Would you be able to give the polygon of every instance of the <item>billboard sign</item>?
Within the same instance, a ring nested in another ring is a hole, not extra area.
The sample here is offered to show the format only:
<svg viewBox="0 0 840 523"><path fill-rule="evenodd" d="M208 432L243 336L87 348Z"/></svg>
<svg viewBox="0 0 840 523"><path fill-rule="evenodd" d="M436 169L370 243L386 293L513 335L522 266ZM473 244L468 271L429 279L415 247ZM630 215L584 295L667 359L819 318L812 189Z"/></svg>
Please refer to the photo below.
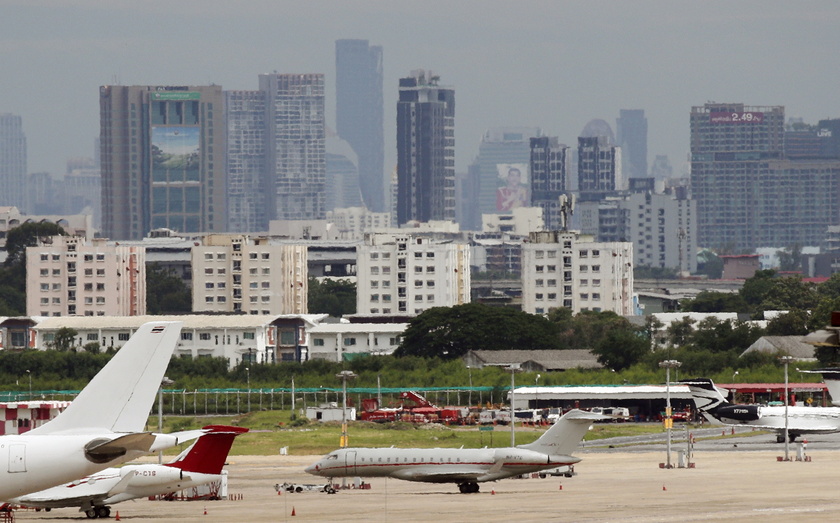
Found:
<svg viewBox="0 0 840 523"><path fill-rule="evenodd" d="M723 124L729 123L733 124L746 123L760 123L764 121L764 112L754 112L751 111L747 112L710 112L710 123Z"/></svg>
<svg viewBox="0 0 840 523"><path fill-rule="evenodd" d="M152 180L158 182L174 182L199 181L199 141L200 129L196 126L152 126L152 135L151 153L152 161Z"/></svg>
<svg viewBox="0 0 840 523"><path fill-rule="evenodd" d="M201 92L167 91L161 92L151 92L151 100L155 101L166 100L200 100L201 96Z"/></svg>
<svg viewBox="0 0 840 523"><path fill-rule="evenodd" d="M529 187L528 164L515 164L501 163L496 165L498 184L496 196L496 212L508 212L516 208L528 206L530 204Z"/></svg>

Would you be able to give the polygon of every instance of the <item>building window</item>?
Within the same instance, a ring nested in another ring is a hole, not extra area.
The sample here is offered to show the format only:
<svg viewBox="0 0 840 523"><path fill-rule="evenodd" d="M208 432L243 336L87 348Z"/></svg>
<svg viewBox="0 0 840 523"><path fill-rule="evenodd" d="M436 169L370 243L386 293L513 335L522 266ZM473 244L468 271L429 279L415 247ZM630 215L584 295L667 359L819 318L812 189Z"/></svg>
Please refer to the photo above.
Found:
<svg viewBox="0 0 840 523"><path fill-rule="evenodd" d="M316 346L324 346L325 344L325 340L322 338L313 338L313 345Z"/></svg>
<svg viewBox="0 0 840 523"><path fill-rule="evenodd" d="M192 341L193 337L193 336L192 332L182 332L181 335L181 340L188 341Z"/></svg>
<svg viewBox="0 0 840 523"><path fill-rule="evenodd" d="M356 338L354 337L343 338L343 345L346 346L355 346L356 344Z"/></svg>
<svg viewBox="0 0 840 523"><path fill-rule="evenodd" d="M128 341L130 337L130 334L128 333L118 333L118 340L121 341Z"/></svg>
<svg viewBox="0 0 840 523"><path fill-rule="evenodd" d="M207 341L211 340L211 336L210 333L200 333L199 335L199 339L203 341Z"/></svg>

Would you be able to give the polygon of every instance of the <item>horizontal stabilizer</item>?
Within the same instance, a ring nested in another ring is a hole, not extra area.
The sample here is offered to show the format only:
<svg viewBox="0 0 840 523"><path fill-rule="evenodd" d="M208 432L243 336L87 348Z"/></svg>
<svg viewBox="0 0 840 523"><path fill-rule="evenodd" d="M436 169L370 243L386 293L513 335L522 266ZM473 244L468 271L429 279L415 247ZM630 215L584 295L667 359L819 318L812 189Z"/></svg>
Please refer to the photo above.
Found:
<svg viewBox="0 0 840 523"><path fill-rule="evenodd" d="M202 428L206 433L200 436L198 440L166 466L178 468L186 472L192 472L206 474L220 474L226 460L235 437L250 430L246 428L220 425L212 425Z"/></svg>

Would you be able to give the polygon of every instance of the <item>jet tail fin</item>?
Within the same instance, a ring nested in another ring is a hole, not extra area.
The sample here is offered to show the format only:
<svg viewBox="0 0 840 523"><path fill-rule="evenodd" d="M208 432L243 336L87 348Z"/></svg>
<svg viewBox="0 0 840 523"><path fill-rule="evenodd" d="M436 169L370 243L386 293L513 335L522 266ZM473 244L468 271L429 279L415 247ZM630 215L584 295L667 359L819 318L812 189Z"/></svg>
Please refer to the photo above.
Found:
<svg viewBox="0 0 840 523"><path fill-rule="evenodd" d="M840 368L822 368L824 369L806 370L798 370L803 373L817 373L821 374L828 390L833 405L840 405Z"/></svg>
<svg viewBox="0 0 840 523"><path fill-rule="evenodd" d="M594 421L609 419L608 416L576 409L568 412L556 421L542 436L532 443L518 446L518 447L551 455L571 455L577 448L580 442Z"/></svg>
<svg viewBox="0 0 840 523"><path fill-rule="evenodd" d="M708 378L695 378L691 379L678 381L678 383L688 386L698 410L705 412L711 411L719 406L729 404L721 390L717 388L712 380Z"/></svg>
<svg viewBox="0 0 840 523"><path fill-rule="evenodd" d="M65 411L49 422L29 432L29 434L74 433L86 434L106 430L122 433L143 432L157 392L179 337L182 322L159 321L143 324L126 343L87 385Z"/></svg>
<svg viewBox="0 0 840 523"><path fill-rule="evenodd" d="M165 465L178 468L185 472L192 472L206 474L220 474L235 437L250 430L246 428L218 425L212 425L202 428L207 432L171 462Z"/></svg>

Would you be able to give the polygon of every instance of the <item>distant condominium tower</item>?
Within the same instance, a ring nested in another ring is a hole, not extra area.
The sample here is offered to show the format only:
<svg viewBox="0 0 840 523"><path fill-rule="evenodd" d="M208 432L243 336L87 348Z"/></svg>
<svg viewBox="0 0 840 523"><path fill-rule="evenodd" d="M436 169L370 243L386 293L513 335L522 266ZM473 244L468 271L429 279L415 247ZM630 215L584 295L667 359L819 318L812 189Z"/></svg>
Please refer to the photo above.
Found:
<svg viewBox="0 0 840 523"><path fill-rule="evenodd" d="M414 70L410 76L399 80L399 99L397 105L397 176L398 180L397 195L397 222L401 225L409 221L427 222L431 220L455 220L454 124L455 104L454 89L438 86L439 78L430 71Z"/></svg>
<svg viewBox="0 0 840 523"><path fill-rule="evenodd" d="M339 137L350 144L358 159L359 184L362 192L363 202L368 209L375 212L386 212L385 193L383 115L383 52L381 46L370 46L367 40L353 39L342 39L335 42L336 58L336 126Z"/></svg>
<svg viewBox="0 0 840 523"><path fill-rule="evenodd" d="M530 178L531 206L541 208L545 230L560 230L565 224L561 223L560 208L560 196L567 193L567 182L570 159L570 147L559 143L557 137L532 137L530 141Z"/></svg>
<svg viewBox="0 0 840 523"><path fill-rule="evenodd" d="M27 153L26 138L23 132L21 116L3 112L0 116L0 206L14 206L22 210L27 210Z"/></svg>
<svg viewBox="0 0 840 523"><path fill-rule="evenodd" d="M624 188L621 166L621 149L615 146L615 142L612 130L605 121L596 119L589 122L586 126L578 139L578 189L583 200L597 200Z"/></svg>
<svg viewBox="0 0 840 523"><path fill-rule="evenodd" d="M114 86L100 86L100 122L103 235L111 239L142 239L151 229L166 228L181 232L217 232L225 230L227 224L224 150L223 99L221 86Z"/></svg>
<svg viewBox="0 0 840 523"><path fill-rule="evenodd" d="M270 220L319 220L325 218L325 189L326 171L324 74L277 74L259 75L259 87L266 95L266 159L270 197L272 201L269 211Z"/></svg>
<svg viewBox="0 0 840 523"><path fill-rule="evenodd" d="M459 222L464 229L480 230L482 215L496 213L509 214L516 208L530 205L529 140L540 135L540 129L536 127L497 127L486 130L479 145L478 154L463 180L461 189L462 211Z"/></svg>
<svg viewBox="0 0 840 523"><path fill-rule="evenodd" d="M269 208L273 205L272 186L266 173L266 93L259 91L225 91L225 117L227 134L226 151L228 206L228 231L245 233L268 230L269 216Z"/></svg>
<svg viewBox="0 0 840 523"><path fill-rule="evenodd" d="M616 145L620 147L622 152L622 170L625 178L643 178L648 176L647 147L648 123L643 110L639 109L621 109L619 117L616 121Z"/></svg>
<svg viewBox="0 0 840 523"><path fill-rule="evenodd" d="M840 161L832 158L814 158L785 155L784 106L747 106L742 103L710 103L692 108L690 116L691 142L691 192L697 202L698 244L703 247L724 248L734 252L750 252L759 247L779 248L796 245L818 245L822 243L828 226L836 224L840 213Z"/></svg>

